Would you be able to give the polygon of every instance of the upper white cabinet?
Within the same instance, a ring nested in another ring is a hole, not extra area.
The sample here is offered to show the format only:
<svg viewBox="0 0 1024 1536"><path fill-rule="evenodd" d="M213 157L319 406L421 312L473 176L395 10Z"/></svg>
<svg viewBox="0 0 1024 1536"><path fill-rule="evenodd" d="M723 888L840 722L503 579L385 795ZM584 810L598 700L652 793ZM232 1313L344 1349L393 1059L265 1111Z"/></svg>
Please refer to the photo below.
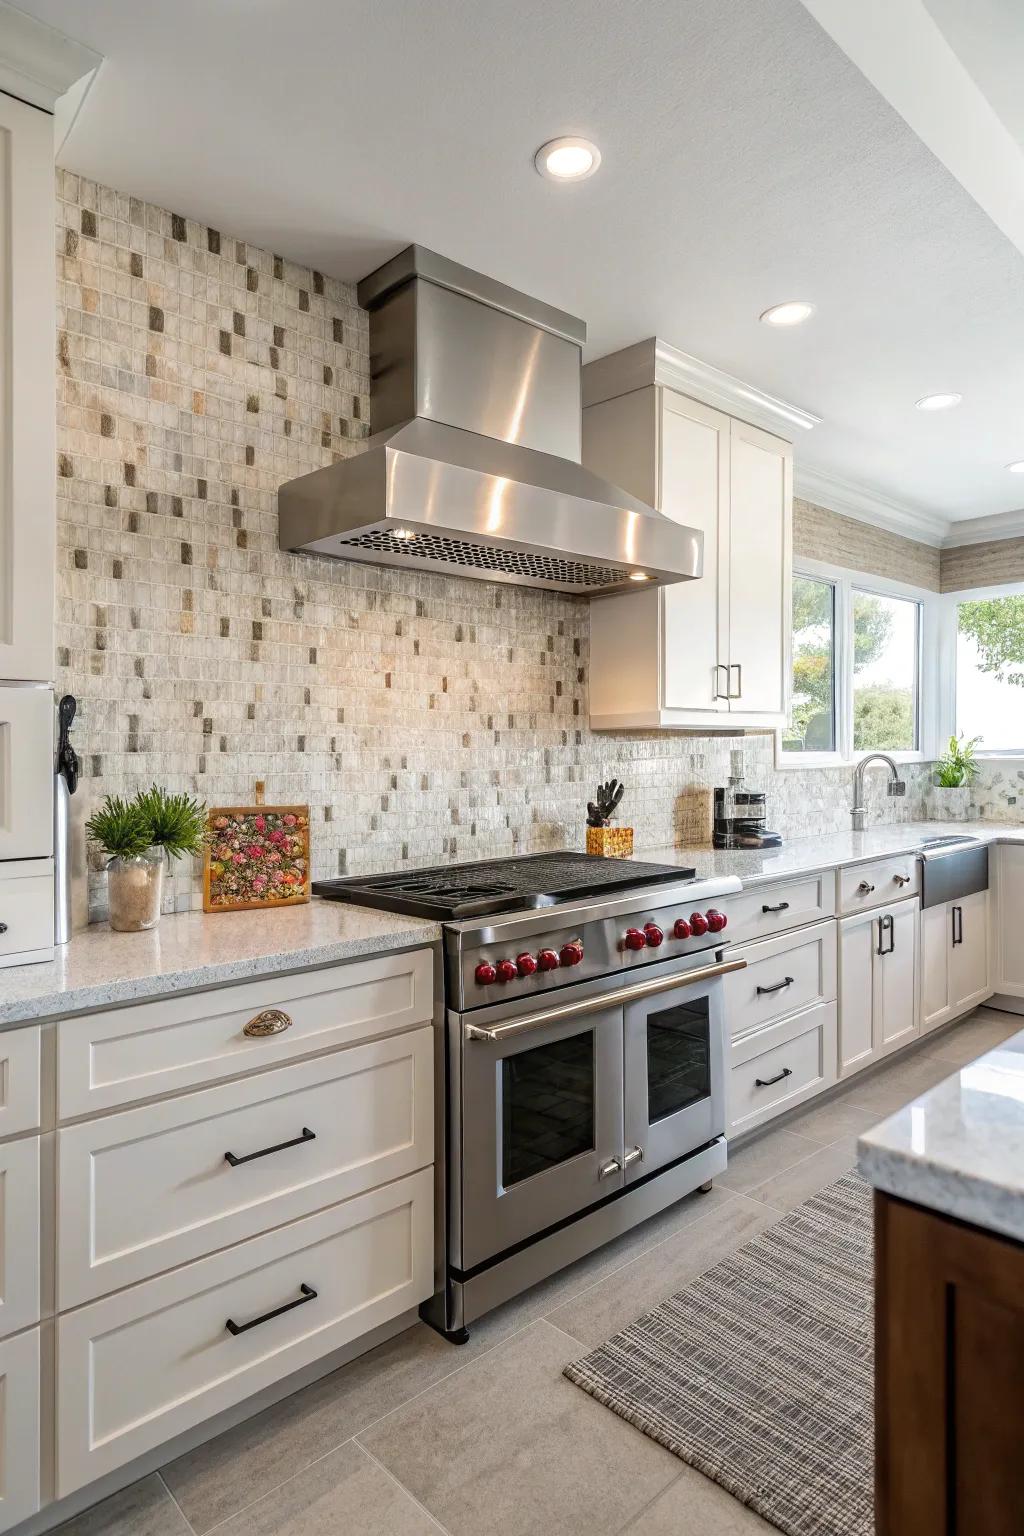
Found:
<svg viewBox="0 0 1024 1536"><path fill-rule="evenodd" d="M0 679L15 681L48 681L53 675L55 541L55 262L53 117L0 91L0 575Z"/></svg>
<svg viewBox="0 0 1024 1536"><path fill-rule="evenodd" d="M594 602L591 607L591 723L597 727L761 727L783 724L787 707L787 656L791 599L792 448L785 440L688 397L655 381L622 390L634 377L615 378L614 359L602 359L589 383L584 369L583 462L592 469L655 506L663 514L704 532L703 577L655 591L626 594Z"/></svg>

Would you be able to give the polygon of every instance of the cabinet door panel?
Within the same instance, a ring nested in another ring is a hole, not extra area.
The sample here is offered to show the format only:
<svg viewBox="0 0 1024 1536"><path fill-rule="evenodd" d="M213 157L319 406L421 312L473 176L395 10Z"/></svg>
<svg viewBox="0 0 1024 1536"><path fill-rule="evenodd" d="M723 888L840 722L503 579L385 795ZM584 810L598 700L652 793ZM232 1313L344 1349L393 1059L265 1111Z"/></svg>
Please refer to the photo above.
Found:
<svg viewBox="0 0 1024 1536"><path fill-rule="evenodd" d="M55 539L55 389L54 385L55 271L53 118L0 92L0 462L5 468L0 480L0 678L19 681L48 681L53 675Z"/></svg>
<svg viewBox="0 0 1024 1536"><path fill-rule="evenodd" d="M791 598L791 501L792 451L788 443L734 420L731 425L730 482L729 657L731 685L730 711L734 714L776 715L783 720L787 699L787 660Z"/></svg>
<svg viewBox="0 0 1024 1536"><path fill-rule="evenodd" d="M942 904L922 910L921 1030L930 1030L944 1021L949 1012L949 964L951 937L951 917L947 904Z"/></svg>
<svg viewBox="0 0 1024 1536"><path fill-rule="evenodd" d="M1024 908L1024 846L1004 845L993 850L996 858L996 914L998 922L995 991L1013 996L1024 996L1024 945L1020 941Z"/></svg>
<svg viewBox="0 0 1024 1536"><path fill-rule="evenodd" d="M0 1531L6 1531L37 1511L40 1505L40 1334L37 1328L0 1342Z"/></svg>
<svg viewBox="0 0 1024 1536"><path fill-rule="evenodd" d="M865 918L842 921L839 925L839 983L840 1005L839 1040L839 1074L846 1075L866 1065L873 1056L873 960L872 947L877 924Z"/></svg>
<svg viewBox="0 0 1024 1536"><path fill-rule="evenodd" d="M950 943L949 960L949 999L951 1010L958 1011L989 993L988 943L988 891L981 891L950 904L950 916L947 928Z"/></svg>
<svg viewBox="0 0 1024 1536"><path fill-rule="evenodd" d="M917 1009L917 960L919 936L919 907L914 900L884 910L873 920L872 929L877 941L882 924L880 943L876 941L874 959L875 977L874 998L876 1051L881 1054L907 1042L918 1032Z"/></svg>
<svg viewBox="0 0 1024 1536"><path fill-rule="evenodd" d="M717 665L726 662L727 622L729 417L665 391L661 419L659 511L679 522L700 529L704 532L703 573L698 581L677 583L663 590L663 701L666 708L705 711L712 716L728 710L726 674Z"/></svg>

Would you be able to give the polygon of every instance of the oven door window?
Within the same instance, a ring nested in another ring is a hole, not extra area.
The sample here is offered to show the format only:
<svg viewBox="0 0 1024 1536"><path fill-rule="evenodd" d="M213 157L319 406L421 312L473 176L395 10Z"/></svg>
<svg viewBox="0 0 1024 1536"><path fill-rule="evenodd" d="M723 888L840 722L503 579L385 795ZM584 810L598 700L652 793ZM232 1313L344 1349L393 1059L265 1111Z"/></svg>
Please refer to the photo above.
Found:
<svg viewBox="0 0 1024 1536"><path fill-rule="evenodd" d="M505 1189L594 1149L595 1141L595 1052L593 1031L586 1031L506 1057L501 1064L501 1182Z"/></svg>
<svg viewBox="0 0 1024 1536"><path fill-rule="evenodd" d="M709 999L704 995L684 1003L679 1003L648 1013L646 1021L648 1122L652 1125L709 1097L711 1093L711 1064Z"/></svg>

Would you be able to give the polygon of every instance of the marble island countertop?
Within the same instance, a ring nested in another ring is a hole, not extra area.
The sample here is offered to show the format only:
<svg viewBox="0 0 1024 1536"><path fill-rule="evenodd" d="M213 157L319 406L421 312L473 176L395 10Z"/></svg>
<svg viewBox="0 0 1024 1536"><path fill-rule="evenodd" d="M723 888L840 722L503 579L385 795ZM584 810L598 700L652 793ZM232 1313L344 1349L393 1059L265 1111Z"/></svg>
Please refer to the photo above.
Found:
<svg viewBox="0 0 1024 1536"><path fill-rule="evenodd" d="M865 1178L881 1191L1024 1243L1024 1034L1022 1030L933 1088L859 1138L859 1167Z"/></svg>
<svg viewBox="0 0 1024 1536"><path fill-rule="evenodd" d="M428 920L313 898L308 904L262 912L194 913L165 915L155 930L118 934L102 923L74 935L53 961L0 969L0 1027L236 981L328 964L352 958L433 943L440 936L440 925Z"/></svg>
<svg viewBox="0 0 1024 1536"><path fill-rule="evenodd" d="M779 847L762 850L715 850L704 847L649 847L635 850L634 859L693 867L699 877L737 875L745 887L829 868L836 868L917 849L926 837L950 834L968 834L985 843L1024 842L1024 823L998 823L990 821L914 822L870 827L862 832L843 832L790 840Z"/></svg>

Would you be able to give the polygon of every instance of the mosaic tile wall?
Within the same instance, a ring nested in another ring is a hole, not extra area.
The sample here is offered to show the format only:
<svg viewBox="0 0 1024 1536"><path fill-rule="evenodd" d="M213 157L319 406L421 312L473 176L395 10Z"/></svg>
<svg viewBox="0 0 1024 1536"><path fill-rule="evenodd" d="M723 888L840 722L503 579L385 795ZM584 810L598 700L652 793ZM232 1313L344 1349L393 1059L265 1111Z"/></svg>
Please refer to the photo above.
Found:
<svg viewBox="0 0 1024 1536"><path fill-rule="evenodd" d="M81 699L74 739L85 773L75 812L80 823L103 794L130 792L153 781L196 792L212 805L247 803L262 779L270 801L311 803L314 873L327 876L582 843L585 803L597 779L615 774L629 785L624 807L642 845L708 839L712 786L724 780L736 737L594 734L587 727L588 606L559 596L459 579L288 556L277 548L276 491L282 481L346 455L368 431L368 331L353 288L156 207L61 172L58 178L59 589L57 684ZM849 825L849 772L774 772L770 735L743 738L750 782L770 789L772 821L789 837L841 829ZM180 909L199 904L198 871L179 867L165 900ZM878 799L877 818L920 812L916 790L902 804ZM103 877L93 874L92 913L104 910Z"/></svg>

